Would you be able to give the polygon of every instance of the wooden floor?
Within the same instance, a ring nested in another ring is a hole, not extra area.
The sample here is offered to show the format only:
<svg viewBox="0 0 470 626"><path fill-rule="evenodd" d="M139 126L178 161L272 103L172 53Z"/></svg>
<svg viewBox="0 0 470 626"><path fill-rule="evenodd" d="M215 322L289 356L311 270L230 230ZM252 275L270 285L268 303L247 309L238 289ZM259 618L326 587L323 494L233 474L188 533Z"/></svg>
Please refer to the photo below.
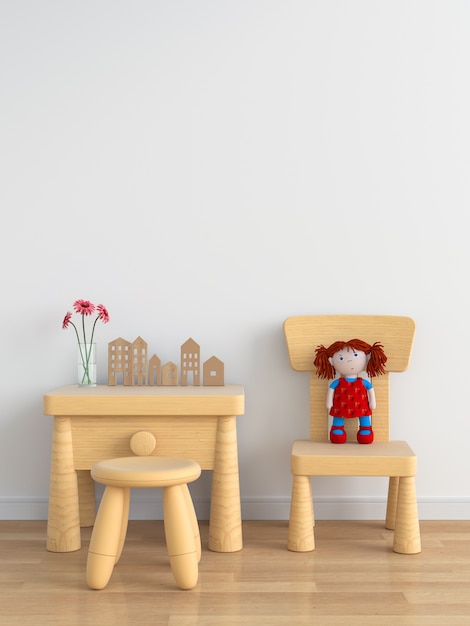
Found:
<svg viewBox="0 0 470 626"><path fill-rule="evenodd" d="M165 551L162 522L131 521L123 555L106 590L90 591L85 582L86 558L91 529L82 529L83 547L79 552L61 554L47 552L45 548L46 523L41 521L0 521L0 625L46 626L236 626L359 625L363 626L400 625L470 625L470 521L421 521L422 553L414 556L396 554L391 550L392 532L384 530L382 522L318 521L316 528L316 551L308 553L293 553L286 550L287 522L243 522L244 549L238 553L222 554L207 550L208 525L201 521L203 549L198 586L189 592L175 588Z"/></svg>

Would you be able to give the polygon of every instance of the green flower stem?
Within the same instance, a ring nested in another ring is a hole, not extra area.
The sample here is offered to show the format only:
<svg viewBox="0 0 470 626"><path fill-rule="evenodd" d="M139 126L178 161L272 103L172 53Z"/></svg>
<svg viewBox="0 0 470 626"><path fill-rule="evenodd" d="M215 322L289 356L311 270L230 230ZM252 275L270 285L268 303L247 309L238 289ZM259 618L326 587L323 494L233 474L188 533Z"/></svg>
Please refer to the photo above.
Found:
<svg viewBox="0 0 470 626"><path fill-rule="evenodd" d="M91 380L89 370L89 361L91 354L93 337L96 324L98 317L95 320L93 325L90 346L89 350L87 352L86 330L85 332L84 316L82 316L83 337L84 341L83 340L85 355L85 357L82 350L82 343L79 336L78 331L74 323L71 320L70 323L73 327L75 331L80 352L80 356L84 370L82 379L81 384L88 383L86 384L91 384Z"/></svg>
<svg viewBox="0 0 470 626"><path fill-rule="evenodd" d="M85 353L84 372L84 374L83 379L86 375L88 384L90 384L89 369L89 354L87 354L87 343L86 339L85 320L85 315L82 314L82 323L83 337ZM82 378L82 382L83 384L83 380ZM90 350L91 352L91 347Z"/></svg>
<svg viewBox="0 0 470 626"><path fill-rule="evenodd" d="M85 341L84 343L85 345L86 365L83 367L85 368L84 377L87 376L88 384L92 383L89 372L89 361L93 345L93 341L95 329L96 324L100 316L97 316L94 321L92 329L91 338L89 344ZM84 316L82 316L83 328L84 340L85 338ZM87 345L89 345L89 349L87 354Z"/></svg>

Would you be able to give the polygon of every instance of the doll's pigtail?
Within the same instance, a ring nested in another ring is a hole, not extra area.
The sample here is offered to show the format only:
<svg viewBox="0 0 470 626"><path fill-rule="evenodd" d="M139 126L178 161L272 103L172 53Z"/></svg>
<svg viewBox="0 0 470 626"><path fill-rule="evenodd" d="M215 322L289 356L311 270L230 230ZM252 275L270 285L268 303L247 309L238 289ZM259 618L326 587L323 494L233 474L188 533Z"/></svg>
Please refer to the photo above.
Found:
<svg viewBox="0 0 470 626"><path fill-rule="evenodd" d="M383 345L379 342L375 342L371 347L369 352L370 356L367 366L366 370L368 374L372 377L380 375L385 373L385 364L387 361L387 357L384 352Z"/></svg>
<svg viewBox="0 0 470 626"><path fill-rule="evenodd" d="M315 358L313 363L316 368L316 373L319 378L328 379L333 379L335 376L335 372L333 367L329 361L329 357L328 350L325 346L321 345L316 348L315 354Z"/></svg>

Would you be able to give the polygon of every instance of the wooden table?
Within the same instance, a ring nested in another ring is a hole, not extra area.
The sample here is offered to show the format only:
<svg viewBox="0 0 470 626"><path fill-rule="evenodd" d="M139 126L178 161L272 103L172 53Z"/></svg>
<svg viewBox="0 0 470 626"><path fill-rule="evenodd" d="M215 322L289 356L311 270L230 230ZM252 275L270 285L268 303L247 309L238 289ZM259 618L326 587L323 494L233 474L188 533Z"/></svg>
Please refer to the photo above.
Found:
<svg viewBox="0 0 470 626"><path fill-rule="evenodd" d="M54 552L67 552L81 549L80 527L93 525L96 512L94 486L89 470L95 462L104 459L131 455L130 439L138 431L149 431L155 435L157 443L153 454L184 457L198 462L203 470L213 470L210 512L209 549L220 552L232 552L242 549L242 535L236 421L236 416L244 414L244 391L242 385L208 386L110 386L104 385L88 388L69 385L47 393L44 397L44 414L54 416L47 537L47 549Z"/></svg>

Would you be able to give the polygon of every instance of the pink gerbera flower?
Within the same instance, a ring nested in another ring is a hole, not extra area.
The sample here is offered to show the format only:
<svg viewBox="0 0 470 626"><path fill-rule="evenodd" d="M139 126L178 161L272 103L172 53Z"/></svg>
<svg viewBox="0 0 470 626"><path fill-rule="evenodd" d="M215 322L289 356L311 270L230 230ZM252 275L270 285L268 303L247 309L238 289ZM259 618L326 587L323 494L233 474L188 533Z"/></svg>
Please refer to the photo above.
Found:
<svg viewBox="0 0 470 626"><path fill-rule="evenodd" d="M62 327L64 329L66 329L68 326L71 320L72 314L71 312L67 312L63 320Z"/></svg>
<svg viewBox="0 0 470 626"><path fill-rule="evenodd" d="M96 308L94 304L89 301L80 299L74 302L73 306L76 312L82 315L88 316L93 314Z"/></svg>
<svg viewBox="0 0 470 626"><path fill-rule="evenodd" d="M98 318L104 323L108 323L110 318L107 310L105 306L101 304L100 304L95 308L97 308L98 314Z"/></svg>

